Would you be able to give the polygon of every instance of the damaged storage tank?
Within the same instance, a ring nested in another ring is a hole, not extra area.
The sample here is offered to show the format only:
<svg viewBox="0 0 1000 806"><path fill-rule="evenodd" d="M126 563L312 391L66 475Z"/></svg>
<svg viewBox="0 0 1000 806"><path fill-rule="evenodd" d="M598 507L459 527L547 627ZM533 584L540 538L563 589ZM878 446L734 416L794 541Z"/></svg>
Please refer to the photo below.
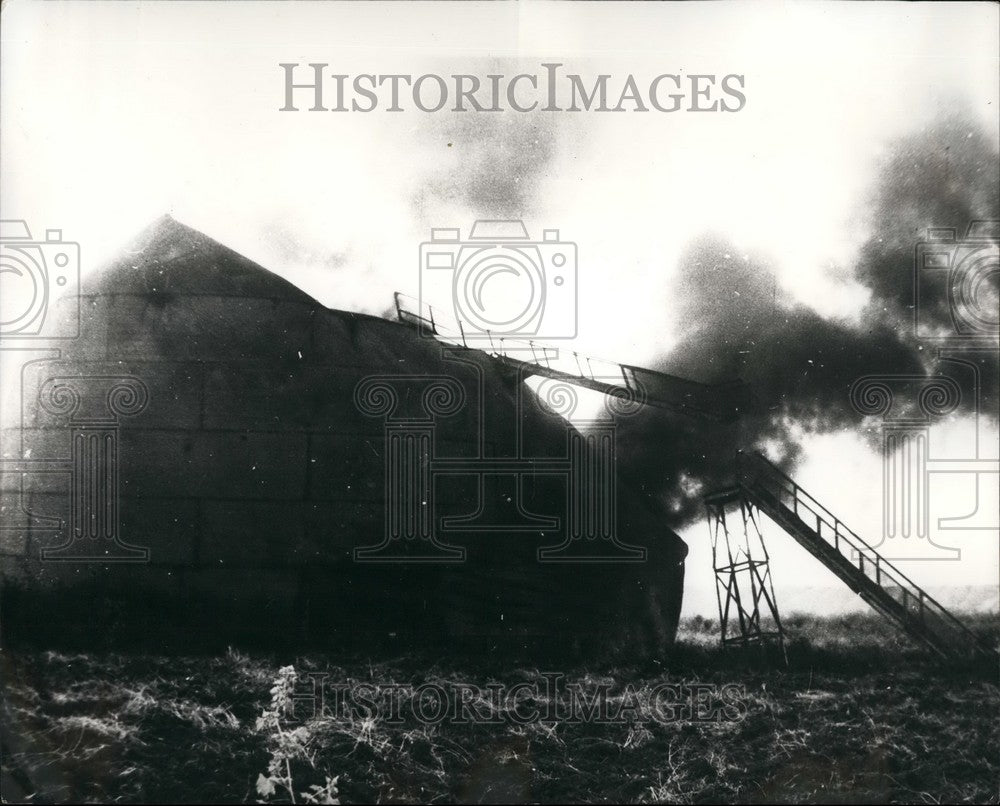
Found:
<svg viewBox="0 0 1000 806"><path fill-rule="evenodd" d="M686 547L652 500L613 472L613 433L583 434L541 403L510 365L478 350L449 347L403 323L327 308L291 284L190 228L164 217L141 235L133 247L86 283L79 297L79 336L57 342L32 341L3 399L3 595L7 640L50 637L85 644L180 641L221 645L243 642L373 646L385 643L457 646L468 640L654 652L673 641L681 605Z"/></svg>

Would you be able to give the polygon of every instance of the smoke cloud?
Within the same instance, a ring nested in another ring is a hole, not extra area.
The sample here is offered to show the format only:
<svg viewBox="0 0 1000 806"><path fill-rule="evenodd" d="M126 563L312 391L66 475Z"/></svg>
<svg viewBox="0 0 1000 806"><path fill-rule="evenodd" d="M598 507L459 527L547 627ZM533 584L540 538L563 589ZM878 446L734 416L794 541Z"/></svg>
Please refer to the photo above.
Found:
<svg viewBox="0 0 1000 806"><path fill-rule="evenodd" d="M804 434L860 427L864 416L851 405L849 394L853 382L864 375L932 375L949 371L935 349L919 342L914 329L914 257L916 244L930 227L955 227L960 238L972 221L1000 218L997 143L965 114L941 119L923 130L893 143L880 169L869 202L869 234L854 268L854 277L872 293L857 321L825 319L808 307L793 302L778 288L767 257L744 255L722 237L710 235L697 239L682 256L676 288L683 340L654 368L712 384L740 377L752 387L753 401L739 423L727 428L690 422L649 408L619 422L620 462L623 474L638 480L648 495L662 497L683 521L702 513L698 494L732 482L734 448L763 449L787 468L795 464ZM978 411L997 421L997 352L989 350L967 356L979 366L979 380L973 372L955 377L961 391L958 412ZM946 288L936 288L925 313L942 333L955 329ZM997 299L998 274L985 274L977 288L987 306Z"/></svg>
<svg viewBox="0 0 1000 806"><path fill-rule="evenodd" d="M424 121L424 139L430 146L426 174L414 196L414 204L423 218L443 207L455 209L474 218L518 219L535 212L541 184L549 174L557 149L561 116L539 112L518 113L509 111L493 113L427 116ZM517 71L517 62L503 60L492 63L484 73L510 74Z"/></svg>

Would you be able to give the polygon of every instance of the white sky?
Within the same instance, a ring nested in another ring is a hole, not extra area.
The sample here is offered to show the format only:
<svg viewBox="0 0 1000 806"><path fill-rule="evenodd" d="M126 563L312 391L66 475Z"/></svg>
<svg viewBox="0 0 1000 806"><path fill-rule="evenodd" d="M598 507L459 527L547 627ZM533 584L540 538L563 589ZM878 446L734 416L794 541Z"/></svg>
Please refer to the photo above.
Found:
<svg viewBox="0 0 1000 806"><path fill-rule="evenodd" d="M573 348L642 365L674 342L668 286L679 254L698 234L713 230L774 259L782 286L827 316L851 316L865 299L862 291L839 280L865 234L858 221L876 162L889 139L917 130L941 105L960 98L995 133L999 96L996 4L908 4L751 3L739 4L360 3L3 2L0 119L0 210L5 218L24 218L37 236L55 226L81 245L85 273L165 211L289 278L331 307L381 313L395 290L417 292L417 247L432 227L469 227L478 212L435 196L422 206L413 202L423 189L453 171L463 152L448 151L448 113L279 113L284 91L278 62L329 62L333 73L484 73L493 59L509 74L552 59L583 75L679 72L745 75L746 108L737 114L559 114L552 160L545 164L524 217L532 235L552 226L579 245L580 336ZM841 506L847 523L878 532L880 459L850 432L812 441L801 474L814 494ZM996 534L970 533L949 538L966 552L961 563L926 563L911 571L918 582L990 583L998 577ZM777 548L776 577L826 584L802 550ZM702 527L692 535L691 602L709 577Z"/></svg>

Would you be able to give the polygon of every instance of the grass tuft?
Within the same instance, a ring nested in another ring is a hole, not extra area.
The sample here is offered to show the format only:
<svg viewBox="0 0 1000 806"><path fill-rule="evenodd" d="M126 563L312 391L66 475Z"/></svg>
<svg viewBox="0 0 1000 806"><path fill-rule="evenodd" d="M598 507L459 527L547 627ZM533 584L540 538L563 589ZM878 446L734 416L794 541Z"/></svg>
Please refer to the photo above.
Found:
<svg viewBox="0 0 1000 806"><path fill-rule="evenodd" d="M422 724L406 706L401 724L392 723L381 713L295 715L295 693L312 672L326 674L328 683L404 684L507 686L539 680L550 668L503 669L502 659L422 657L379 658L320 653L290 657L245 653L234 647L222 655L172 658L153 655L41 652L4 654L3 800L45 802L487 802L585 802L696 803L741 802L997 803L1000 774L1000 693L996 669L937 662L874 616L854 615L825 619L794 614L786 619L788 666L775 657L721 651L710 619L686 620L671 656L641 663L578 664L557 670L590 691L607 684L612 704L648 703L658 685L672 683L743 686L740 717L721 721L631 719L617 722L513 720L507 706L479 697L473 705L498 722ZM996 643L1000 633L1000 616L970 616L975 629Z"/></svg>

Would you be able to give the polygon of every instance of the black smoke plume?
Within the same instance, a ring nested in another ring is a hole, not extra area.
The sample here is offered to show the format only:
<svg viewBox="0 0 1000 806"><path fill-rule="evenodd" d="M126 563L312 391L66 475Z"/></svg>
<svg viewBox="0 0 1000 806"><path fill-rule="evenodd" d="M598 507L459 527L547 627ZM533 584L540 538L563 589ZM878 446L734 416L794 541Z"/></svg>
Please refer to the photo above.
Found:
<svg viewBox="0 0 1000 806"><path fill-rule="evenodd" d="M811 308L788 299L778 288L766 258L744 256L721 236L705 236L696 240L683 255L676 287L683 340L654 368L712 384L740 377L751 386L753 401L737 424L728 428L670 416L651 408L619 421L620 465L623 473L641 481L647 494L663 498L682 521L701 514L700 494L731 483L735 449L762 449L788 469L794 467L804 434L862 427L863 416L850 400L851 385L863 375L926 376L947 371L934 346L922 345L914 330L914 265L916 245L930 227L955 227L960 237L972 221L1000 218L997 142L967 116L951 116L892 144L878 174L869 203L869 231L853 273L872 295L857 320L841 321L822 317ZM997 417L997 352L988 350L973 356L980 369L978 383L968 373L959 377L959 413L977 410L994 421ZM947 300L936 300L928 312L943 331L953 326ZM986 276L978 291L996 300L997 274Z"/></svg>

